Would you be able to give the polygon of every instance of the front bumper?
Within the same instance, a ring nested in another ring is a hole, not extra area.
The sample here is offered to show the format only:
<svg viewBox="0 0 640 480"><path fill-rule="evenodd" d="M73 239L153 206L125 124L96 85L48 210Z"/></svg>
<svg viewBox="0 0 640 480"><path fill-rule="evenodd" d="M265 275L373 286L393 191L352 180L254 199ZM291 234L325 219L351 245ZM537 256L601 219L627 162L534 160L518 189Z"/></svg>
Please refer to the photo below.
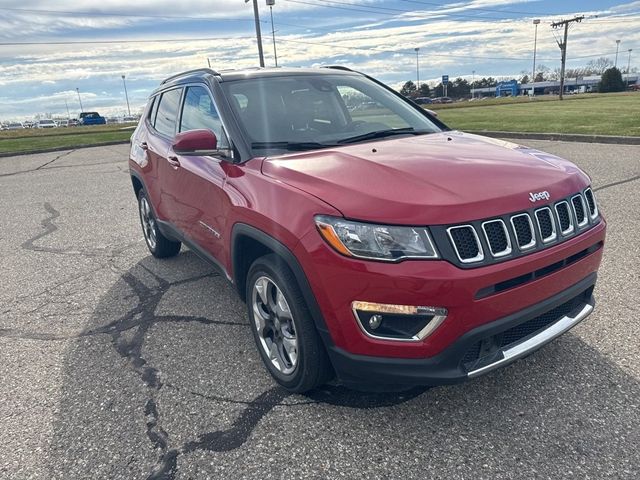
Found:
<svg viewBox="0 0 640 480"><path fill-rule="evenodd" d="M342 383L353 387L400 388L418 385L437 385L457 383L489 372L530 354L584 320L594 309L593 291L596 280L596 273L592 273L576 284L556 295L516 313L483 325L466 333L437 355L429 358L413 359L378 357L351 354L336 346L329 346L328 351L337 374Z"/></svg>
<svg viewBox="0 0 640 480"><path fill-rule="evenodd" d="M493 265L471 269L461 269L445 261L407 261L394 264L353 259L342 256L329 247L315 230L304 236L294 252L301 264L318 308L317 325L328 349L356 356L429 361L448 349L463 336L478 328L538 306L597 272L601 261L606 230L606 225L603 218L600 223L589 230L562 243L532 254ZM404 342L375 338L365 335L354 317L351 305L354 300L384 304L424 306L447 309L447 317L437 329L421 341Z"/></svg>

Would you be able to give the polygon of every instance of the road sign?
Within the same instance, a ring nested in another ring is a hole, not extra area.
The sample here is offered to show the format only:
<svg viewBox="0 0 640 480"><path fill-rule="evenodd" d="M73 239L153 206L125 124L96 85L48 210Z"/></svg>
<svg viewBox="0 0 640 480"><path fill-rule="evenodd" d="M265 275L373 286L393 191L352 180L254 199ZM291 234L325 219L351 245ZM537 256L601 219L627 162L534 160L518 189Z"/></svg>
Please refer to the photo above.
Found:
<svg viewBox="0 0 640 480"><path fill-rule="evenodd" d="M442 82L443 84L447 84L449 80L449 76L447 75L443 75L442 78Z"/></svg>

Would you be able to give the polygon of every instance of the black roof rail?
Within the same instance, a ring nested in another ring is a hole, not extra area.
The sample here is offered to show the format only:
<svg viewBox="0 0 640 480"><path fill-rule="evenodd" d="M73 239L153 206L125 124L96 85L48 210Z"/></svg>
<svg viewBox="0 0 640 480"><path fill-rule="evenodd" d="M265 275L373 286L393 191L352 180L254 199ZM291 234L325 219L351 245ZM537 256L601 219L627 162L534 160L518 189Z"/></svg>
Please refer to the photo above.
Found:
<svg viewBox="0 0 640 480"><path fill-rule="evenodd" d="M199 73L206 73L214 75L219 76L219 73L209 68L200 68L194 69L176 74L165 79L161 82L161 86L169 82L178 78L192 74Z"/></svg>
<svg viewBox="0 0 640 480"><path fill-rule="evenodd" d="M350 68L342 65L328 65L326 66L322 66L322 68L333 69L341 70L346 71L358 73L359 72L356 72Z"/></svg>

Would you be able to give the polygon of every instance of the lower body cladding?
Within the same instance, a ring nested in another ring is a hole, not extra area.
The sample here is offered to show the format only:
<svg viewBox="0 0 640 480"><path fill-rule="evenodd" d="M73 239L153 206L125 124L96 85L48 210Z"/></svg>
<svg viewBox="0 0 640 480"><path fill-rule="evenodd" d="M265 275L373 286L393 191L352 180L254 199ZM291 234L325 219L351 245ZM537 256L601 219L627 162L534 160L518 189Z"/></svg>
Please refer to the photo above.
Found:
<svg viewBox="0 0 640 480"><path fill-rule="evenodd" d="M345 384L368 389L457 383L486 373L524 357L570 329L586 318L594 308L593 292L602 255L606 226L603 220L600 225L559 245L522 257L486 267L462 270L446 262L411 261L392 264L358 261L340 256L322 244L310 245L314 238L302 238L303 247L312 253L313 265L303 265L323 320L320 330L338 378ZM389 328L404 312L408 312L407 321L399 323L403 327L393 332ZM417 320L419 314L438 325L431 331ZM407 338L390 338L392 333ZM420 310L409 306L424 306ZM377 307L382 314L374 314Z"/></svg>

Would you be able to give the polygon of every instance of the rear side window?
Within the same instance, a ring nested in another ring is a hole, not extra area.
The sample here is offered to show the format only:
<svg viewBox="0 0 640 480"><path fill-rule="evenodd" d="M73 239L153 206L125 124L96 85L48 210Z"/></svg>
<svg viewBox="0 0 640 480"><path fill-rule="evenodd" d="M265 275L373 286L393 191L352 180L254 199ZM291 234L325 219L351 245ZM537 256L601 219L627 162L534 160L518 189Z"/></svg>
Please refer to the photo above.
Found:
<svg viewBox="0 0 640 480"><path fill-rule="evenodd" d="M198 129L207 129L213 131L222 147L225 143L221 119L208 91L205 87L198 86L187 87L181 119L180 132Z"/></svg>
<svg viewBox="0 0 640 480"><path fill-rule="evenodd" d="M155 129L160 133L171 138L175 135L176 125L179 106L181 95L181 89L175 89L164 92L161 96L154 125Z"/></svg>

